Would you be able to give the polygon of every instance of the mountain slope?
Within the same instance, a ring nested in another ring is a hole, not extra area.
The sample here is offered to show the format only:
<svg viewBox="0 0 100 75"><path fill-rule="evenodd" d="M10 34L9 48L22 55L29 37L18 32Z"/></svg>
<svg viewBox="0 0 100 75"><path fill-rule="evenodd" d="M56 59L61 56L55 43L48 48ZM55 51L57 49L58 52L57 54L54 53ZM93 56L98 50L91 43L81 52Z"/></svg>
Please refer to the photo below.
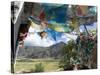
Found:
<svg viewBox="0 0 100 75"><path fill-rule="evenodd" d="M55 58L59 58L63 55L61 53L62 49L66 44L62 42L59 43L49 47L36 47L38 46L33 47L29 47L19 48L19 49L18 53L17 58L49 58L50 57Z"/></svg>

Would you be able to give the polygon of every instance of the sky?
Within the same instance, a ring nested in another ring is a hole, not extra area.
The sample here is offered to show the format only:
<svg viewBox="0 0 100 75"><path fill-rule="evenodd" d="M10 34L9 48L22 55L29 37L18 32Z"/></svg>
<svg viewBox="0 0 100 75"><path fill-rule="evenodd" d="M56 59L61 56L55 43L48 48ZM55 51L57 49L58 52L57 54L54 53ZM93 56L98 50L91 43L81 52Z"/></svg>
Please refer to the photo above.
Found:
<svg viewBox="0 0 100 75"><path fill-rule="evenodd" d="M89 30L96 30L97 28L97 23L95 21L94 23L90 25L86 25L88 31ZM80 28L80 32L83 32L85 30L83 25L80 25L79 30Z"/></svg>
<svg viewBox="0 0 100 75"><path fill-rule="evenodd" d="M53 32L47 31L48 34L47 37L46 37L42 39L41 38L39 34L38 35L38 31L37 33L34 29L31 28L33 27L30 27L29 32L27 36L24 40L24 46L36 46L45 47L49 47L55 44L62 42L66 44L67 44L69 40L74 39L74 40L78 37L76 35L72 35L67 33L63 33L54 31ZM53 35L51 34L54 33ZM54 38L55 36L55 40ZM49 30L50 30L50 29L49 28ZM51 31L52 31L52 30L51 29ZM30 32L31 32L31 33L30 34ZM32 34L32 32L33 32L33 33Z"/></svg>

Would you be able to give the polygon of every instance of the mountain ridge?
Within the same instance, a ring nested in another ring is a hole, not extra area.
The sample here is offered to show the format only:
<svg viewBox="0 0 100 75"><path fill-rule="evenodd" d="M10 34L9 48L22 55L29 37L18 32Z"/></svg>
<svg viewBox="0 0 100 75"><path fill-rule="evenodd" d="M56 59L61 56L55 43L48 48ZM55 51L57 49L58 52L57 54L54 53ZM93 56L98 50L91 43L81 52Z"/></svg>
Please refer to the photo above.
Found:
<svg viewBox="0 0 100 75"><path fill-rule="evenodd" d="M31 46L20 48L19 49L18 53L17 58L50 58L48 57L56 58L60 58L62 55L62 50L65 45L66 47L66 44L62 42L58 43L49 47L43 47L33 46L35 47Z"/></svg>

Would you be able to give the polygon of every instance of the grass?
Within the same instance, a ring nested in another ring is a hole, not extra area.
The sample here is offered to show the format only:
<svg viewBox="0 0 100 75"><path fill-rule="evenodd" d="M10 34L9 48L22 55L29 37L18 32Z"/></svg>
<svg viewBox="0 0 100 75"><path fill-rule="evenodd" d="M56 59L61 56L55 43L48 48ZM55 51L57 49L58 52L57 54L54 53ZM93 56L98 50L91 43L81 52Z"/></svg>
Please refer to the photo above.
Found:
<svg viewBox="0 0 100 75"><path fill-rule="evenodd" d="M18 59L16 60L15 69L15 73L29 72L31 71L29 70L35 70L35 65L41 63L42 63L42 64L44 67L44 72L47 72L58 71L59 67L59 59L53 59L50 58L46 59Z"/></svg>

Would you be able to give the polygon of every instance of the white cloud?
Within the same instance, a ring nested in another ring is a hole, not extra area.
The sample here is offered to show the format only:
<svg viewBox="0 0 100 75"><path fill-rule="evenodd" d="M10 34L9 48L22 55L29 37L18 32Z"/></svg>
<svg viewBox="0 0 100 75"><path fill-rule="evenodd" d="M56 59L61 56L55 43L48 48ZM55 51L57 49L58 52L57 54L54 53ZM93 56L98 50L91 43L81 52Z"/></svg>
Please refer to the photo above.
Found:
<svg viewBox="0 0 100 75"><path fill-rule="evenodd" d="M41 37L37 34L39 33L36 33L32 34L28 34L24 41L24 46L34 46L47 47L51 46L57 43L63 42L67 44L67 43L69 40L74 39L74 40L78 37L75 35L73 35L65 33L58 39L56 41L51 38L53 37L49 36L48 37L41 39Z"/></svg>
<svg viewBox="0 0 100 75"><path fill-rule="evenodd" d="M55 41L48 38L45 38L41 39L41 37L37 34L39 33L35 33L33 34L28 34L24 41L24 46L36 46L47 47L52 45L55 44Z"/></svg>

